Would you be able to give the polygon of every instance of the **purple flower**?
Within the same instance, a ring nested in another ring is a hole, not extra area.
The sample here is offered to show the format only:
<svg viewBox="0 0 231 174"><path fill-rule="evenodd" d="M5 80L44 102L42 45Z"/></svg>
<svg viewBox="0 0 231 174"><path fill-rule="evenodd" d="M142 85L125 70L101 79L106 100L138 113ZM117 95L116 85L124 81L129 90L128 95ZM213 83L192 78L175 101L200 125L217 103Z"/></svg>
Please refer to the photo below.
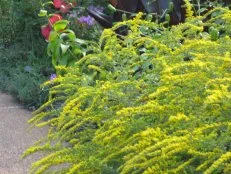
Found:
<svg viewBox="0 0 231 174"><path fill-rule="evenodd" d="M94 17L93 19L90 15L86 16L81 16L78 20L80 23L89 25L90 26L94 25L95 23Z"/></svg>
<svg viewBox="0 0 231 174"><path fill-rule="evenodd" d="M51 74L50 77L50 81L55 80L53 79L57 78L57 75L55 74Z"/></svg>

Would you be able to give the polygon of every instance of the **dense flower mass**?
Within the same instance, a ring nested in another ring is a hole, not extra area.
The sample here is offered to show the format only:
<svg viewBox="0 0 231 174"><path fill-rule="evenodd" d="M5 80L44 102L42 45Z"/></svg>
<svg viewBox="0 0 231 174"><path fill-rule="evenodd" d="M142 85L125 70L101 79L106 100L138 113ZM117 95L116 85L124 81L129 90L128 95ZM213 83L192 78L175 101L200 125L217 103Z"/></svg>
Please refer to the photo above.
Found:
<svg viewBox="0 0 231 174"><path fill-rule="evenodd" d="M34 113L34 117L29 122L39 127L50 125L48 136L39 143L27 150L24 155L42 151L47 153L47 156L34 163L31 170L33 174L46 173L55 166L60 165L58 173L119 173L123 174L140 173L150 174L157 173L199 173L212 174L231 173L231 116L231 42L230 33L231 13L229 9L220 7L202 16L187 18L187 22L171 27L144 19L141 13L132 19L118 23L110 29L105 29L98 44L94 44L88 49L92 52L83 57L78 57L71 66L56 66L58 76L55 80L46 82L43 87L51 87L48 101ZM65 58L69 45L62 44L59 48L56 43L51 41L50 46L58 47L51 53L56 57ZM118 27L128 26L127 36L119 37L116 32ZM68 50L74 55L81 51L79 46L73 45L73 49ZM87 16L80 18L82 22L87 24L92 19ZM66 53L56 54L61 50Z"/></svg>

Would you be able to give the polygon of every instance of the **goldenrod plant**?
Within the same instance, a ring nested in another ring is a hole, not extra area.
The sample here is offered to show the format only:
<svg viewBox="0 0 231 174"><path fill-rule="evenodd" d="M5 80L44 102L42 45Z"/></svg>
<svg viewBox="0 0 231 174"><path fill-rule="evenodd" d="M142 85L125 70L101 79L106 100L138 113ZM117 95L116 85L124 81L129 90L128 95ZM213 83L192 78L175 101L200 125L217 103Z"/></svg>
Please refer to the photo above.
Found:
<svg viewBox="0 0 231 174"><path fill-rule="evenodd" d="M25 152L24 156L40 151L44 152L45 156L33 164L31 170L33 174L58 172L68 174L129 174L178 173L197 174L201 173L210 174L231 173L231 54L231 10L224 8L216 8L202 16L194 17L189 14L187 22L170 28L144 19L140 13L132 20L124 21L115 25L112 29L105 29L102 35L99 44L92 53L82 58L71 67L56 67L59 75L56 79L43 84L51 87L49 101L36 111L30 122L33 126L41 127L49 124L50 130L47 136ZM118 36L115 32L117 28L126 25L129 33L125 36ZM60 166L54 170L53 166Z"/></svg>

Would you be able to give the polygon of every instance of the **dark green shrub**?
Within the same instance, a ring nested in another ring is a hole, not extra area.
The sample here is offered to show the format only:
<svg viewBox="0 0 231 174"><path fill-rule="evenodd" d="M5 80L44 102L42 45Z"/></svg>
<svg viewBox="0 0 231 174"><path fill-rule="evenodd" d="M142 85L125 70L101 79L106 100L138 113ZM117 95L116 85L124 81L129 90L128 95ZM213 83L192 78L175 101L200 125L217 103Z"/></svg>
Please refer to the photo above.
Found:
<svg viewBox="0 0 231 174"><path fill-rule="evenodd" d="M44 103L47 97L44 95L44 91L40 91L39 87L41 83L42 83L49 79L50 74L54 71L51 65L50 59L48 57L46 53L46 48L47 44L41 36L40 31L40 27L43 21L39 18L37 14L40 8L40 4L39 1L33 0L10 0L8 1L4 0L0 2L0 89L15 94L19 100L29 106L37 107L43 103Z"/></svg>
<svg viewBox="0 0 231 174"><path fill-rule="evenodd" d="M111 29L103 32L99 44L95 49L93 54L88 55L81 59L72 67L67 68L59 67L58 69L60 76L51 82L47 82L44 86L51 86L49 101L37 110L34 117L29 122L38 127L50 124L50 131L47 137L43 141L28 149L24 156L39 151L46 151L46 156L32 165L32 173L43 173L48 171L51 166L66 164L59 172L66 173L146 173L230 173L231 157L230 135L231 131L231 41L230 37L231 11L223 8L218 8L208 13L204 16L196 17L191 16L190 8L187 9L188 17L187 22L171 28L166 28L158 24L139 19L143 16L139 13L135 19L119 23ZM117 36L114 29L126 24L129 28L129 34L125 36ZM212 15L214 18L206 18ZM204 29L209 28L208 32Z"/></svg>

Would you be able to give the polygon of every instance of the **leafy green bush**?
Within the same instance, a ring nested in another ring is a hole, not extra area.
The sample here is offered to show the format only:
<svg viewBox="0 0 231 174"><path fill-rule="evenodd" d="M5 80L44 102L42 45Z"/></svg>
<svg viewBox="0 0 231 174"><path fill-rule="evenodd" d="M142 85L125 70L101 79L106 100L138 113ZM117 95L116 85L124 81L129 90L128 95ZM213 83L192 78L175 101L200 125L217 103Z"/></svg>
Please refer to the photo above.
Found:
<svg viewBox="0 0 231 174"><path fill-rule="evenodd" d="M60 173L122 173L194 173L231 173L231 148L230 144L231 124L231 37L231 11L224 8L216 8L203 16L195 17L190 16L190 7L187 11L188 17L187 22L171 28L166 28L162 25L141 19L142 14L138 14L134 20L130 20L119 23L112 28L104 31L102 35L98 46L93 50L94 52L80 59L74 66L66 68L57 67L59 77L43 85L51 87L49 100L35 112L30 122L34 126L41 127L45 125L50 125L50 130L48 136L27 150L24 156L43 150L47 156L32 164L32 173L41 173L48 172L50 167L63 164ZM128 36L119 36L114 32L119 26L127 25L129 29Z"/></svg>
<svg viewBox="0 0 231 174"><path fill-rule="evenodd" d="M48 57L46 53L46 48L47 44L41 36L40 31L40 27L43 21L39 18L37 14L40 8L40 4L39 1L33 0L4 0L0 2L0 89L4 91L9 92L13 94L23 103L27 106L32 107L37 107L44 103L47 97L46 92L40 90L40 84L44 82L49 79L50 74L54 71Z"/></svg>
<svg viewBox="0 0 231 174"><path fill-rule="evenodd" d="M2 0L0 3L0 89L3 91L9 92L13 94L23 103L27 106L34 108L40 106L47 98L47 90L43 91L40 90L40 84L48 80L50 75L54 72L51 61L47 54L46 48L47 44L43 38L41 32L41 26L47 23L47 19L42 18L38 16L39 11L41 7L41 2L48 2L47 0L43 1L29 0ZM78 37L80 36L83 38L90 35L83 34L84 26L77 28L76 21L72 19L71 23L71 27L75 27L78 32ZM90 0L82 2L77 0L78 6L79 7L80 4L84 6L92 4L102 4L104 0L98 1ZM88 32L92 33L90 39L97 36L89 28ZM55 9L50 5L48 9L55 13ZM78 7L73 13L78 13ZM67 14L71 20L71 13Z"/></svg>

